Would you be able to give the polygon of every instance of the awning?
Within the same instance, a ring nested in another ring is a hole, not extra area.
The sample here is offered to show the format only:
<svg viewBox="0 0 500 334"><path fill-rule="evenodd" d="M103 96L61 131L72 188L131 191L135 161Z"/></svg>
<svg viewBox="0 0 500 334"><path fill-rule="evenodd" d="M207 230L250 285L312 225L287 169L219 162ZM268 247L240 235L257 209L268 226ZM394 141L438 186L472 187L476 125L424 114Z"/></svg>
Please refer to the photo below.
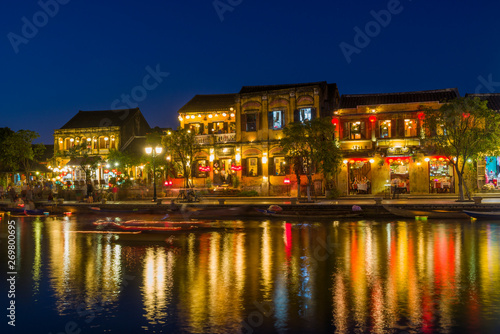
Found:
<svg viewBox="0 0 500 334"><path fill-rule="evenodd" d="M99 156L92 156L88 157L77 157L70 160L66 165L67 166L73 166L71 167L85 165L90 165L96 162L101 160L101 157Z"/></svg>

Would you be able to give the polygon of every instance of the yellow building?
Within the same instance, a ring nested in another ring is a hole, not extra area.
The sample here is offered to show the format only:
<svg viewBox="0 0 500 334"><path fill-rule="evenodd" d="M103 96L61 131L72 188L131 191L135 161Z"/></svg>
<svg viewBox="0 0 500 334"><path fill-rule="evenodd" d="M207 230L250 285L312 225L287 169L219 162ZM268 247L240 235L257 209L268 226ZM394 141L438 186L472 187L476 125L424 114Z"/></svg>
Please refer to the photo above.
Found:
<svg viewBox="0 0 500 334"><path fill-rule="evenodd" d="M140 143L142 148L145 144L145 135L151 129L138 107L133 109L108 110L96 111L80 111L59 129L54 130L54 153L56 157L60 157L57 162L57 166L52 166L53 169L56 168L56 172L62 171L64 181L84 180L85 174L77 167L79 165L78 161L70 161L70 158L65 154L70 149L76 145L86 144L88 155L91 157L99 157L104 160L112 149L123 151L131 148ZM104 165L103 165L93 172L93 180L106 185L112 171Z"/></svg>
<svg viewBox="0 0 500 334"><path fill-rule="evenodd" d="M206 185L208 177L212 185L229 186L236 176L244 190L255 190L262 195L275 195L295 192L296 182L292 179L290 186L284 181L292 178L286 166L284 155L278 145L284 127L291 122L299 122L319 117L329 117L338 105L339 96L336 84L328 84L324 81L315 83L257 86L243 86L238 94L197 95L178 111L181 127L191 129L198 134L198 139L204 150L198 154L197 164L201 171L194 180L196 186ZM315 185L318 194L323 192L323 181L320 175L315 175Z"/></svg>

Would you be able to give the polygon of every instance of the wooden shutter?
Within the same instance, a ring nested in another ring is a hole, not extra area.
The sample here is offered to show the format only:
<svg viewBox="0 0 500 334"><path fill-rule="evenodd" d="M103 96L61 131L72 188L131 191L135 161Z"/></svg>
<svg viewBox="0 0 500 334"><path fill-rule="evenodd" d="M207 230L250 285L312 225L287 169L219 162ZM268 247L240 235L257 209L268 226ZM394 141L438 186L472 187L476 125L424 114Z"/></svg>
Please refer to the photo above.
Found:
<svg viewBox="0 0 500 334"><path fill-rule="evenodd" d="M380 127L381 121L378 121L374 123L375 128L374 132L375 130L375 136L376 138L380 138Z"/></svg>
<svg viewBox="0 0 500 334"><path fill-rule="evenodd" d="M365 121L360 121L360 133L361 139L365 139L367 138L367 134L366 123Z"/></svg>
<svg viewBox="0 0 500 334"><path fill-rule="evenodd" d="M241 131L245 131L247 130L246 127L246 114L241 114Z"/></svg>
<svg viewBox="0 0 500 334"><path fill-rule="evenodd" d="M317 112L316 108L311 108L311 120L315 119L317 117L316 112Z"/></svg>
<svg viewBox="0 0 500 334"><path fill-rule="evenodd" d="M245 158L246 159L241 159L241 165L242 169L241 170L242 176L247 176L247 159Z"/></svg>
<svg viewBox="0 0 500 334"><path fill-rule="evenodd" d="M391 138L393 138L397 137L397 120L393 120L395 119L391 120Z"/></svg>
<svg viewBox="0 0 500 334"><path fill-rule="evenodd" d="M272 112L268 112L268 129L273 129L273 112L271 111Z"/></svg>
<svg viewBox="0 0 500 334"><path fill-rule="evenodd" d="M398 131L397 129L398 137L400 138L404 138L404 130L405 124L404 119L398 119Z"/></svg>
<svg viewBox="0 0 500 334"><path fill-rule="evenodd" d="M344 131L343 135L343 139L350 139L350 135L349 126L350 122L346 122L348 121L344 122L343 123L343 133Z"/></svg>
<svg viewBox="0 0 500 334"><path fill-rule="evenodd" d="M261 158L257 158L257 176L261 176L263 171L262 170L262 160Z"/></svg>
<svg viewBox="0 0 500 334"><path fill-rule="evenodd" d="M269 176L274 175L276 175L274 159L274 157L270 157L268 160L268 174Z"/></svg>
<svg viewBox="0 0 500 334"><path fill-rule="evenodd" d="M300 122L300 111L299 109L295 109L294 112L294 122Z"/></svg>

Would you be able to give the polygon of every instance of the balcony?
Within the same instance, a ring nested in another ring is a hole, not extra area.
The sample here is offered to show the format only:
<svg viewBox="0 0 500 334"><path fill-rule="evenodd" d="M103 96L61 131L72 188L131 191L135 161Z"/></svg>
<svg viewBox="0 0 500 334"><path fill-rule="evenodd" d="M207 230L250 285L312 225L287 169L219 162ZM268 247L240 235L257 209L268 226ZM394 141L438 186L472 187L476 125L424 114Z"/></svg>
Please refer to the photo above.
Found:
<svg viewBox="0 0 500 334"><path fill-rule="evenodd" d="M198 143L198 144L203 145L212 144L211 141L211 135L198 135L194 137Z"/></svg>
<svg viewBox="0 0 500 334"><path fill-rule="evenodd" d="M236 140L236 133L229 133L225 134L215 134L215 141L216 143L220 143L235 142Z"/></svg>

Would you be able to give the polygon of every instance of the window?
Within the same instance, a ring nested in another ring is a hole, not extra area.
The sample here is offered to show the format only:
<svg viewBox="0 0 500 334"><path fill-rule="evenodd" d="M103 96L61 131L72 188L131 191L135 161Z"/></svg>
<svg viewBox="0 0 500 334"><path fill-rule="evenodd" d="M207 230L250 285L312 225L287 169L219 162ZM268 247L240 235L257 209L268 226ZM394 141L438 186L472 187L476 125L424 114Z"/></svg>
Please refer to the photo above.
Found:
<svg viewBox="0 0 500 334"><path fill-rule="evenodd" d="M382 138L391 138L391 121L389 120L382 120L380 121L379 122L379 133L380 133L379 137Z"/></svg>
<svg viewBox="0 0 500 334"><path fill-rule="evenodd" d="M257 129L257 114L255 113L251 114L246 114L246 130L247 132L256 131Z"/></svg>
<svg viewBox="0 0 500 334"><path fill-rule="evenodd" d="M349 139L364 139L365 137L365 122L363 121L359 121L355 122L352 122L348 123L348 127L350 135Z"/></svg>
<svg viewBox="0 0 500 334"><path fill-rule="evenodd" d="M248 158L247 161L248 165L247 168L248 172L248 176L257 176L258 174L258 168L257 159L259 158Z"/></svg>
<svg viewBox="0 0 500 334"><path fill-rule="evenodd" d="M417 135L417 120L415 119L405 119L404 122L404 129L405 137L416 137Z"/></svg>
<svg viewBox="0 0 500 334"><path fill-rule="evenodd" d="M184 124L185 129L193 131L195 134L196 135L203 135L204 133L204 125L199 123L187 123L189 124Z"/></svg>
<svg viewBox="0 0 500 334"><path fill-rule="evenodd" d="M300 109L299 110L299 118L300 122L308 121L312 120L312 108L302 108Z"/></svg>
<svg viewBox="0 0 500 334"><path fill-rule="evenodd" d="M276 130L281 129L284 127L284 111L282 110L275 110L268 113L268 120L269 128L272 129Z"/></svg>
<svg viewBox="0 0 500 334"><path fill-rule="evenodd" d="M205 178L209 176L209 172L210 168L207 160L197 160L196 163L197 169L196 173L196 177L201 178Z"/></svg>
<svg viewBox="0 0 500 334"><path fill-rule="evenodd" d="M274 174L280 176L286 175L285 164L286 166L285 157L274 157L274 163L275 169Z"/></svg>

